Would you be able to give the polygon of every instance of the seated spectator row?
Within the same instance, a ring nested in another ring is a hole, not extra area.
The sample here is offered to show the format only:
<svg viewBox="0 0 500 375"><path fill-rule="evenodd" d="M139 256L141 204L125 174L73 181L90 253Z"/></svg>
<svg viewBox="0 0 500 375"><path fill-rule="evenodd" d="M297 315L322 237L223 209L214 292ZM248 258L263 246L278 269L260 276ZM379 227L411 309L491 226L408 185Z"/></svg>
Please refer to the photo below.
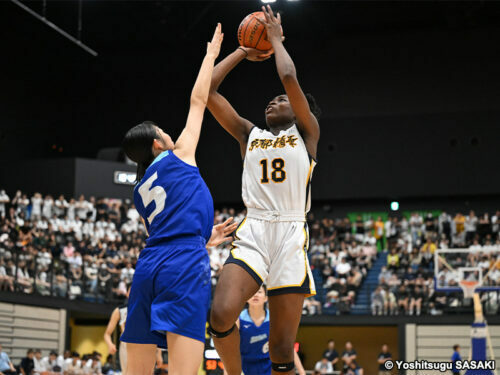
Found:
<svg viewBox="0 0 500 375"><path fill-rule="evenodd" d="M18 190L11 199L4 191L0 191L0 290L30 293L99 302L117 303L124 300L133 277L135 265L147 235L136 210L131 201L81 196L67 201L63 195L54 200L50 195L35 194L30 198ZM379 288L373 290L371 311L376 314L406 314L439 313L439 306L453 304L458 296L434 292L433 254L436 249L470 246L474 248L500 248L499 228L500 224L500 210L491 216L484 214L478 217L472 211L466 216L459 213L452 216L444 212L435 215L414 213L407 217L373 218L369 216L350 218L316 217L312 212L308 216L310 243L308 255L319 295L305 300L303 314L348 314L356 300L358 292L376 260L388 250L387 263L379 278ZM212 284L216 284L224 263L229 255L231 244L225 243L217 247L208 249L212 273ZM215 211L215 224L220 223L232 215L239 222L245 217L245 210L225 209ZM453 285L454 279L443 268L442 280ZM491 283L497 283L500 268L491 275ZM487 261L479 258L478 263Z"/></svg>

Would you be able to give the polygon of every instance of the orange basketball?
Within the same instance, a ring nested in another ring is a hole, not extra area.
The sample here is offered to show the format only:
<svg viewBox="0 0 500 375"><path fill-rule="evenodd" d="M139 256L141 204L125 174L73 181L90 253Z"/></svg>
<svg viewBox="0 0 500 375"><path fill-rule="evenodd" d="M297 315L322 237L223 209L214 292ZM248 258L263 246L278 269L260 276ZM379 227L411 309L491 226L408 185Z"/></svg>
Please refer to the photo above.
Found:
<svg viewBox="0 0 500 375"><path fill-rule="evenodd" d="M258 11L250 14L245 17L240 24L238 30L238 41L241 46L246 47L255 48L261 50L268 50L272 48L272 46L267 37L267 32L264 25L258 19L265 19L264 13L262 11Z"/></svg>

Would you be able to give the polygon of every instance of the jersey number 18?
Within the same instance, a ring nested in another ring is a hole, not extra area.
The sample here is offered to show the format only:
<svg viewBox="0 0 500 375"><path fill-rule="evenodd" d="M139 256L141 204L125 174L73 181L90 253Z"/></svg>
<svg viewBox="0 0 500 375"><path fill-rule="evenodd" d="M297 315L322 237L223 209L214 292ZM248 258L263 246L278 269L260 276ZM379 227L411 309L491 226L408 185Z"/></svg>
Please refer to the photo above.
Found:
<svg viewBox="0 0 500 375"><path fill-rule="evenodd" d="M275 183L279 183L283 182L286 178L286 173L284 169L283 169L285 165L285 161L281 158L274 158L271 163L272 170L271 174L271 178ZM262 174L261 183L269 183L268 164L268 160L263 158L260 162L262 169Z"/></svg>

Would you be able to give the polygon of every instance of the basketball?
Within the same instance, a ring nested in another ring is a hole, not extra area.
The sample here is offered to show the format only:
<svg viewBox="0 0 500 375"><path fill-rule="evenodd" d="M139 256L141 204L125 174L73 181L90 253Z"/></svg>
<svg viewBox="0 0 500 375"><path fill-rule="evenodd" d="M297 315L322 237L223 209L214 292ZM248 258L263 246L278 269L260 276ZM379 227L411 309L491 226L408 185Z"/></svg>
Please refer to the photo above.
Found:
<svg viewBox="0 0 500 375"><path fill-rule="evenodd" d="M238 30L238 40L240 45L244 47L254 48L264 51L273 48L267 37L267 32L265 27L263 23L258 20L261 19L265 19L265 15L262 11L258 11L250 14L245 17L240 24Z"/></svg>

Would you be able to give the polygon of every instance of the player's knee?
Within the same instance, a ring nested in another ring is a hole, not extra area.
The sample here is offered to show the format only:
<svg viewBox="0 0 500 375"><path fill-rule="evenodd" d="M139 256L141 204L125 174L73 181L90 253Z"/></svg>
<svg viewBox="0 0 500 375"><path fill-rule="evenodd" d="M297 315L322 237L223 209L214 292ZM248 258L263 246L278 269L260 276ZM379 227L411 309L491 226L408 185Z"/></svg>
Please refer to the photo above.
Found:
<svg viewBox="0 0 500 375"><path fill-rule="evenodd" d="M220 332L224 332L230 329L234 324L237 318L234 318L234 314L233 310L229 304L225 303L220 303L212 306L210 317L210 324L213 329Z"/></svg>
<svg viewBox="0 0 500 375"><path fill-rule="evenodd" d="M283 363L292 362L294 357L293 352L293 343L283 342L270 343L269 349L270 353L271 361L275 363Z"/></svg>

